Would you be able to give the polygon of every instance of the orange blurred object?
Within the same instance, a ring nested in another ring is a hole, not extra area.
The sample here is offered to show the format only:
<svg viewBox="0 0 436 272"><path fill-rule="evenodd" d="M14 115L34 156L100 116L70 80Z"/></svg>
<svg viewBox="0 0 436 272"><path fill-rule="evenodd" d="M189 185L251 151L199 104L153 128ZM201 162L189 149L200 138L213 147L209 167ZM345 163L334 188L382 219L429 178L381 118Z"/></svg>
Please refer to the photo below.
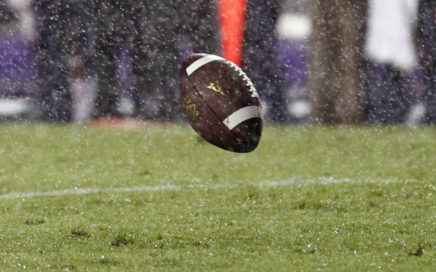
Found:
<svg viewBox="0 0 436 272"><path fill-rule="evenodd" d="M222 44L223 50L223 54L224 58L233 62L239 66L241 66L242 62L242 49L244 29L245 15L245 10L246 0L219 0L218 2L220 15L221 35Z"/></svg>

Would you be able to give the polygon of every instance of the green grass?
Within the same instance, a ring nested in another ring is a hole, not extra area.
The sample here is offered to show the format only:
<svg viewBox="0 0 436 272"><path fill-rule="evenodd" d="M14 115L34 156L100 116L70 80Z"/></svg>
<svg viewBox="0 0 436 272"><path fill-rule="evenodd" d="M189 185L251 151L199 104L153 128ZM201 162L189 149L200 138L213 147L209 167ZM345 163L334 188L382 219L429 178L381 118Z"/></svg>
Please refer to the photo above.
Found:
<svg viewBox="0 0 436 272"><path fill-rule="evenodd" d="M0 271L38 270L43 271L337 271L436 271L436 129L428 127L413 130L404 128L346 127L324 128L320 127L294 128L266 127L258 150L249 154L233 154L199 141L190 128L182 126L164 128L152 127L129 131L91 127L2 124L0 131ZM13 193L47 192L77 188L107 189L101 193L9 198L3 196ZM120 192L116 189L161 185L180 186L173 190ZM297 180L296 184L265 186L260 185L285 180ZM330 178L335 183L321 182Z"/></svg>

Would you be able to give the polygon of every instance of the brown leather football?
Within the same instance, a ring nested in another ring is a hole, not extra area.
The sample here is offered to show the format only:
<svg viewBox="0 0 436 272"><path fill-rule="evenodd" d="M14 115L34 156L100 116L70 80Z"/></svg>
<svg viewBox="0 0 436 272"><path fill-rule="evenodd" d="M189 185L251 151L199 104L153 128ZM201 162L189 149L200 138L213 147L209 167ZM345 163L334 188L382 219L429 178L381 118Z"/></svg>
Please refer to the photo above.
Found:
<svg viewBox="0 0 436 272"><path fill-rule="evenodd" d="M191 54L183 63L180 74L180 102L189 123L198 134L207 141L214 145L229 151L244 153L253 151L258 145L262 132L261 104L257 93L251 81L247 76L237 65L218 56L207 54Z"/></svg>

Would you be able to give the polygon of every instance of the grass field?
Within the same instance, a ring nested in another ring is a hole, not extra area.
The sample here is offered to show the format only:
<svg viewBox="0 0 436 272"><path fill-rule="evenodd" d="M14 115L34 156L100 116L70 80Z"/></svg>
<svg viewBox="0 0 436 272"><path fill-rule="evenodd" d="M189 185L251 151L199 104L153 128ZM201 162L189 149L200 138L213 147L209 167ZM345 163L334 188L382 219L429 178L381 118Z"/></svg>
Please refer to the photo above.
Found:
<svg viewBox="0 0 436 272"><path fill-rule="evenodd" d="M326 128L266 127L259 149L249 154L235 154L221 150L199 140L190 128L182 125L163 127L153 126L130 130L90 127L44 125L2 124L0 130L0 271L38 270L43 271L337 271L436 271L436 128L409 129L405 128L346 127Z"/></svg>

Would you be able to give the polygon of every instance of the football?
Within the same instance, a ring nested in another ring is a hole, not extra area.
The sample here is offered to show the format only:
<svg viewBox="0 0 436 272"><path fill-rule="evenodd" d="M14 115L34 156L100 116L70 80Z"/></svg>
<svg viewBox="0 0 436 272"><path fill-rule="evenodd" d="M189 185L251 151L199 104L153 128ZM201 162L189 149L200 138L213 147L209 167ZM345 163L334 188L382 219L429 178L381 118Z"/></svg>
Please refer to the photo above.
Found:
<svg viewBox="0 0 436 272"><path fill-rule="evenodd" d="M253 84L246 74L235 64L219 56L207 54L192 54L184 60L180 73L180 89L179 98L184 112L189 123L196 132L209 143L226 150L241 153L246 153L255 150L259 143L261 137L263 124L261 113L261 102Z"/></svg>

